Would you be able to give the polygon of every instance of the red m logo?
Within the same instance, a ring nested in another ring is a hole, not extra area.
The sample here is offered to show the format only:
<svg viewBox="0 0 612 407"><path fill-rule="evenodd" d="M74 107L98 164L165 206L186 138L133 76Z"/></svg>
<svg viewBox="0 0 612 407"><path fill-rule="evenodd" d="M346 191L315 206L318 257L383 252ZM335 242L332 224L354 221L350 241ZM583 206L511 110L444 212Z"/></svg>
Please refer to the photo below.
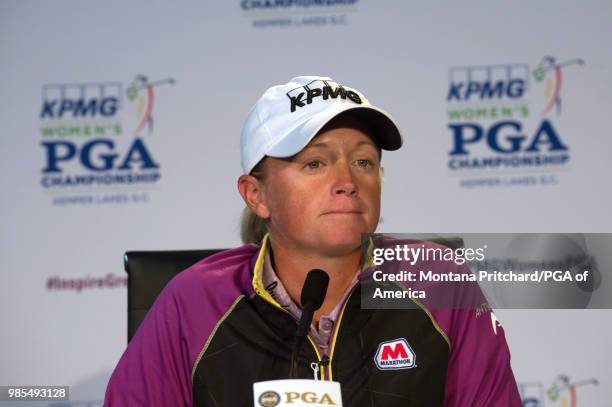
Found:
<svg viewBox="0 0 612 407"><path fill-rule="evenodd" d="M381 360L389 360L390 358L393 360L400 359L404 359L408 358L408 354L405 346L403 342L397 342L393 344L387 344L382 347L381 352Z"/></svg>
<svg viewBox="0 0 612 407"><path fill-rule="evenodd" d="M383 370L387 370L410 369L416 367L416 354L408 342L405 338L398 338L398 339L386 341L380 343L374 357L374 361L378 369Z"/></svg>

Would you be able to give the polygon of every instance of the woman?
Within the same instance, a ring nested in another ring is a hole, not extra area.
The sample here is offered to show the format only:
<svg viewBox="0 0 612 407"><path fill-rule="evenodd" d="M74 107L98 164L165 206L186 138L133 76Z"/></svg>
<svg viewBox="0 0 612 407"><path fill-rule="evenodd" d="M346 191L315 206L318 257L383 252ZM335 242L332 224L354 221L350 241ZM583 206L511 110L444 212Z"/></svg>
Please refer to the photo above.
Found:
<svg viewBox="0 0 612 407"><path fill-rule="evenodd" d="M109 382L105 405L147 405L224 406L253 405L252 382L286 378L291 354L291 342L300 314L300 292L309 269L324 269L330 276L329 288L322 306L315 314L307 345L301 351L298 377L340 381L345 406L497 406L520 405L503 331L496 327L495 336L484 318L476 318L472 311L416 309L409 310L361 309L360 295L361 234L375 232L380 213L381 179L381 149L396 150L403 143L398 126L385 112L371 105L361 93L324 77L296 77L287 84L269 88L251 110L244 126L241 143L243 173L237 187L247 206L243 229L245 243L257 243L229 250L199 262L173 279L162 293L131 342ZM393 358L400 364L388 363Z"/></svg>

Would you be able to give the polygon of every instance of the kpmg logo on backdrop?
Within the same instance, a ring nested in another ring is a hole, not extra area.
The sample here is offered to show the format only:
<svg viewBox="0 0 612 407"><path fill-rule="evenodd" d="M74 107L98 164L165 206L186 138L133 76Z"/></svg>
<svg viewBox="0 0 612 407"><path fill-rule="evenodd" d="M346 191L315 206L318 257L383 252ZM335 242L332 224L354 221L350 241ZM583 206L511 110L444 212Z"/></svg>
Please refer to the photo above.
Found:
<svg viewBox="0 0 612 407"><path fill-rule="evenodd" d="M580 59L576 59L558 62L554 57L546 56L534 68L524 63L497 65L451 67L449 74L449 84L446 96L449 133L451 137L451 148L448 154L448 167L452 176L458 176L462 187L501 187L535 185L553 185L559 183L558 174L566 170L570 161L570 148L560 119L565 88L562 74L571 69L570 81L578 72L574 68L585 63Z"/></svg>
<svg viewBox="0 0 612 407"><path fill-rule="evenodd" d="M357 11L355 6L359 0L240 0L242 15L251 19L253 28L278 28L301 27L314 27L342 25L348 24L347 14Z"/></svg>
<svg viewBox="0 0 612 407"><path fill-rule="evenodd" d="M599 381L594 378L576 381L571 381L568 375L558 375L551 385L546 388L541 382L536 382L518 383L518 385L523 407L579 407L578 400L578 388L585 386L589 387L598 385ZM585 391L581 389L581 393Z"/></svg>
<svg viewBox="0 0 612 407"><path fill-rule="evenodd" d="M99 82L44 85L42 89L42 103L39 115L41 143L43 154L43 165L40 183L43 189L54 195L53 203L57 205L144 202L148 200L148 193L143 191L158 183L161 177L160 164L154 156L154 103L157 86L174 84L173 78L151 81L144 75L137 75L125 90L121 82Z"/></svg>

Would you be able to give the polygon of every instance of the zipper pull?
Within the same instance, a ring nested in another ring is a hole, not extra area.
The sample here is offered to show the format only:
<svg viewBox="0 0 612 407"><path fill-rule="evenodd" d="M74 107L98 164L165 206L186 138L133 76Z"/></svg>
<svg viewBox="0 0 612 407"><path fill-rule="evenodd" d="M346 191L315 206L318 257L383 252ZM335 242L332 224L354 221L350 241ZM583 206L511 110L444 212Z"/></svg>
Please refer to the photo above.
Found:
<svg viewBox="0 0 612 407"><path fill-rule="evenodd" d="M321 367L325 367L325 366L329 365L330 360L328 356L326 355L324 355L319 363L319 364Z"/></svg>
<svg viewBox="0 0 612 407"><path fill-rule="evenodd" d="M318 377L319 367L319 363L317 362L312 362L310 365L311 369L312 368L314 375L314 380L319 380Z"/></svg>

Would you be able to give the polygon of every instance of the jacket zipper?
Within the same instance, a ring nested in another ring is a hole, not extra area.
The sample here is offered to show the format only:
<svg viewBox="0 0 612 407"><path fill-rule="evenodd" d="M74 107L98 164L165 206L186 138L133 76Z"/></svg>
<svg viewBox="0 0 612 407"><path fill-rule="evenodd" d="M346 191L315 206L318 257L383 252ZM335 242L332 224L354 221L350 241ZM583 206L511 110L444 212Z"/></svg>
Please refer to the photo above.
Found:
<svg viewBox="0 0 612 407"><path fill-rule="evenodd" d="M329 365L330 359L327 355L324 355L321 359L318 364L320 368L326 375L326 377L330 378L331 381L329 369Z"/></svg>
<svg viewBox="0 0 612 407"><path fill-rule="evenodd" d="M308 341L311 343L317 357L317 363L318 369L315 371L312 363L311 366L314 372L314 376L318 378L318 372L320 372L321 376L320 380L325 380L332 381L331 364L337 336L346 306L347 306L357 286L354 286L351 290L343 305L342 309L332 332L332 341L329 348L330 352L329 358L326 354L322 357L320 351L309 334L307 336ZM258 290L256 290L257 295L258 295L265 300L291 317L294 321L298 322L296 318L290 313L279 305L270 301L260 294Z"/></svg>
<svg viewBox="0 0 612 407"><path fill-rule="evenodd" d="M317 359L316 365L321 367L322 358L321 353L311 337L308 333L307 338L312 346L315 352ZM292 318L295 322L299 322L293 315L283 308L277 304L270 301L266 298L260 294L258 290L256 290L257 295L264 299L266 301L282 311ZM321 380L325 380L325 370L321 370ZM319 369L316 370L318 371L313 374L317 377ZM323 358L328 358L325 354ZM311 368L313 368L311 363Z"/></svg>
<svg viewBox="0 0 612 407"><path fill-rule="evenodd" d="M332 362L337 336L343 317L346 308L354 292L357 285L352 288L343 305L337 321L331 333L332 339L329 349L329 358L326 354L321 361L323 367L323 371L328 379L329 381L333 381L331 361Z"/></svg>

